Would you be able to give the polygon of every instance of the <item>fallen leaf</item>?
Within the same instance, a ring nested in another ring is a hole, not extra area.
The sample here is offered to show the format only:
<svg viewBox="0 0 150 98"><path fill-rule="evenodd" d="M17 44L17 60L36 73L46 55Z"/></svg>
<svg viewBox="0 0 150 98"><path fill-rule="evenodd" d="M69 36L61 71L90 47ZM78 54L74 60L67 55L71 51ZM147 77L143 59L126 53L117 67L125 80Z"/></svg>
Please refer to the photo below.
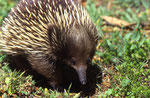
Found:
<svg viewBox="0 0 150 98"><path fill-rule="evenodd" d="M86 2L82 2L82 6L85 7L86 7Z"/></svg>
<svg viewBox="0 0 150 98"><path fill-rule="evenodd" d="M110 24L120 26L120 27L123 26L129 26L131 24L125 21L114 17L106 16L101 16L101 18Z"/></svg>
<svg viewBox="0 0 150 98"><path fill-rule="evenodd" d="M112 9L114 0L110 0L107 5L107 9Z"/></svg>

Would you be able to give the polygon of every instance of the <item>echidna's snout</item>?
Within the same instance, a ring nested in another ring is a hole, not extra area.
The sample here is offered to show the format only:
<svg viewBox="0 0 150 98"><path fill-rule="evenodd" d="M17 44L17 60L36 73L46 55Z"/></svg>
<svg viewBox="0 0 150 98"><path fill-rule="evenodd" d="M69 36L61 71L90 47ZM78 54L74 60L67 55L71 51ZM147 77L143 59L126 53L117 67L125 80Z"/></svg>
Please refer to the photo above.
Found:
<svg viewBox="0 0 150 98"><path fill-rule="evenodd" d="M87 66L79 65L81 66L76 67L75 70L77 71L79 78L80 81L82 85L85 85L87 82L86 72Z"/></svg>

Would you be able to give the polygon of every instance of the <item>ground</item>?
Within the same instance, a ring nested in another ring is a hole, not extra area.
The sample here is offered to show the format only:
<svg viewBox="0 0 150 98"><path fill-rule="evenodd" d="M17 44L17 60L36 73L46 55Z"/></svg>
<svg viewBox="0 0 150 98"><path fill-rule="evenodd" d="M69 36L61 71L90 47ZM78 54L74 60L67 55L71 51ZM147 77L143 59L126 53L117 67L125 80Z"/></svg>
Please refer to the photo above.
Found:
<svg viewBox="0 0 150 98"><path fill-rule="evenodd" d="M94 94L89 97L102 97L121 98L119 97L126 98L150 98L150 0L90 0L76 0L84 6L87 10L98 29L99 33L101 37L99 41L95 55L93 59L93 65L97 66L102 69L102 74L97 82L97 86L95 94ZM10 96L19 97L23 96L34 97L70 97L76 98L80 96L80 92L78 93L74 93L70 92L71 86L66 90L62 93L45 88L35 86L35 82L30 75L28 76L24 76L24 72L18 72L9 68L7 62L3 62L6 56L7 55L1 54L0 57L0 96L6 98ZM11 8L16 4L17 0L0 0L0 24L2 24L2 20L6 17ZM1 34L1 28L0 31Z"/></svg>

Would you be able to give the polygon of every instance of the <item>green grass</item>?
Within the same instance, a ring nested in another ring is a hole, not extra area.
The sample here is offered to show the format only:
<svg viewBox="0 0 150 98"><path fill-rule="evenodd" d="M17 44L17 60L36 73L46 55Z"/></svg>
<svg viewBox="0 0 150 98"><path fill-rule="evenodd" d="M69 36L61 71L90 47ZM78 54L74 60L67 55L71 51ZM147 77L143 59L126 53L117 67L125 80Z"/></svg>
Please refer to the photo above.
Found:
<svg viewBox="0 0 150 98"><path fill-rule="evenodd" d="M1 24L4 17L6 17L11 8L16 5L16 2L13 2L18 0L0 0L0 24Z"/></svg>
<svg viewBox="0 0 150 98"><path fill-rule="evenodd" d="M121 98L119 97L132 98L150 98L150 37L146 31L138 24L150 21L150 0L114 0L113 4L112 9L108 9L106 6L109 0L104 0L104 5L97 7L95 6L96 0L87 0L87 4L86 8L95 24L96 24L101 36L101 39L97 49L95 57L100 59L94 59L93 63L95 63L100 66L103 71L104 76L102 80L103 80L102 84L98 84L97 93L92 96L110 97L114 97ZM7 67L7 63L4 67L0 64L0 96L6 97L13 96L18 97L22 95L33 97L60 97L58 96L78 98L79 94L72 94L68 88L64 93L60 93L56 91L49 90L46 88L36 88L34 80L32 80L32 76L26 76L28 77L23 76L24 73L12 71ZM117 30L110 32L104 32L103 29L104 27L102 26L103 22L100 16L110 16L119 18L124 20L130 23L136 23L133 30L126 30L122 28L121 30ZM12 6L13 7L16 3L12 0L0 0L0 23L2 23L3 18L6 16ZM5 55L0 55L0 62L5 58Z"/></svg>

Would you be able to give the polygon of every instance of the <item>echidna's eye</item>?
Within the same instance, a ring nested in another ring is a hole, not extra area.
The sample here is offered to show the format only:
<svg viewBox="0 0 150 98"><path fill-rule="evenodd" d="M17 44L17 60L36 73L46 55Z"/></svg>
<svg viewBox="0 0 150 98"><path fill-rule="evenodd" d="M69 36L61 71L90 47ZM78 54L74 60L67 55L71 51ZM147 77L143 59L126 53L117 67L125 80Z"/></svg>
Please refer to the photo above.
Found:
<svg viewBox="0 0 150 98"><path fill-rule="evenodd" d="M72 58L70 62L72 66L73 65L76 65L76 62L74 58Z"/></svg>
<svg viewBox="0 0 150 98"><path fill-rule="evenodd" d="M88 59L87 61L87 65L90 65L91 63L91 59Z"/></svg>

